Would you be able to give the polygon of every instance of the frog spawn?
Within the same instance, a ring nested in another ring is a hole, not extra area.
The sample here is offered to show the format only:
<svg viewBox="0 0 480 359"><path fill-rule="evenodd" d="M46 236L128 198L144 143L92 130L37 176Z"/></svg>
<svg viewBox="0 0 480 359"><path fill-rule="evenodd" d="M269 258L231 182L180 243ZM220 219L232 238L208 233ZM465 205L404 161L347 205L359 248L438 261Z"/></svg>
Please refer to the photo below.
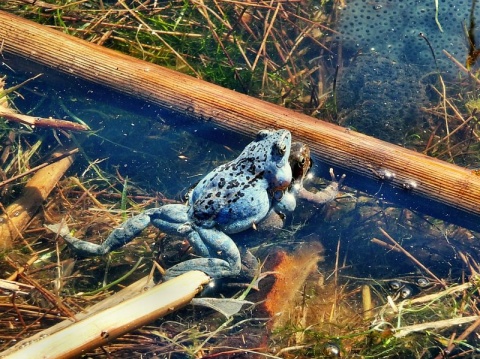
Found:
<svg viewBox="0 0 480 359"><path fill-rule="evenodd" d="M389 291L393 293L393 300L402 300L407 299L419 293L423 290L433 286L433 284L428 278L424 277L419 277L412 280L403 280L397 279L391 280L387 282L387 287Z"/></svg>
<svg viewBox="0 0 480 359"><path fill-rule="evenodd" d="M434 2L430 2L411 0L350 0L347 5L339 11L340 18L336 29L339 33L334 35L335 40L341 42L345 50L354 53L360 50L364 53L375 53L388 58L395 62L404 62L413 63L423 66L434 67L433 60L429 47L423 39L418 36L420 32L425 33L437 54L437 58L441 71L456 71L455 65L439 54L441 50L445 49L463 63L466 56L466 45L463 24L468 24L470 16L471 1L465 0L443 0L438 2L438 24L435 19L436 7ZM480 14L480 9L477 5L474 15L478 18Z"/></svg>

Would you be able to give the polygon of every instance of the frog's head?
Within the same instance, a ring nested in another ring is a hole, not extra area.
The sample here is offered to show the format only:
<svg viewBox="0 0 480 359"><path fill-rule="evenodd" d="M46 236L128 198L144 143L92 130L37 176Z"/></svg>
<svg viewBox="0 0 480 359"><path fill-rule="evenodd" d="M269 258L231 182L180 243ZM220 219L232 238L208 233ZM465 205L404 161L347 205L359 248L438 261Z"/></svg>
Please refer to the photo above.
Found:
<svg viewBox="0 0 480 359"><path fill-rule="evenodd" d="M309 146L301 142L292 142L291 147L289 161L292 171L293 181L298 182L302 182L307 175L313 164L311 157Z"/></svg>
<svg viewBox="0 0 480 359"><path fill-rule="evenodd" d="M256 145L256 158L264 163L262 165L264 172L264 177L268 182L270 188L279 189L284 189L290 184L292 177L292 172L288 160L290 155L291 141L291 135L289 131L284 129L279 130L263 130L258 133L255 141Z"/></svg>

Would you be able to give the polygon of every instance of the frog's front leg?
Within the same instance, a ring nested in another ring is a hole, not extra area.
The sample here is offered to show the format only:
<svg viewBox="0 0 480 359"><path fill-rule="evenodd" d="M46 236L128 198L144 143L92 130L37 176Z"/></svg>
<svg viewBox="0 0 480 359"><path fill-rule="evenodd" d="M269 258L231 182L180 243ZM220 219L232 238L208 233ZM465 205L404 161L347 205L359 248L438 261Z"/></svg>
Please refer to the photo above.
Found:
<svg viewBox="0 0 480 359"><path fill-rule="evenodd" d="M302 199L315 204L325 204L330 202L334 200L338 194L340 188L343 181L345 177L345 174L342 175L338 181L331 167L329 172L332 179L332 181L327 187L320 191L315 193L306 190L303 186L303 184L298 184L298 187L294 189L298 198Z"/></svg>
<svg viewBox="0 0 480 359"><path fill-rule="evenodd" d="M194 258L178 264L168 269L164 277L167 280L192 270L198 270L203 272L213 278L219 278L235 276L241 272L241 258L239 249L233 240L226 234L214 228L204 228L191 225L188 235L188 239L197 254L203 258Z"/></svg>

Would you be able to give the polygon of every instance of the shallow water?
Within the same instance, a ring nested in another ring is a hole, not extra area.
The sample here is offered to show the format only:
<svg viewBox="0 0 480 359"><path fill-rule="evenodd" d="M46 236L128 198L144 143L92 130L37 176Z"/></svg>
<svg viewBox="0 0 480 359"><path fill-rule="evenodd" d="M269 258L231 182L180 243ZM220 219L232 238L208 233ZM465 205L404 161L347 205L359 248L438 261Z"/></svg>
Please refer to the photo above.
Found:
<svg viewBox="0 0 480 359"><path fill-rule="evenodd" d="M211 124L183 117L144 103L74 79L66 81L64 77L45 72L44 76L20 90L24 99L16 99L15 103L22 112L46 117L51 116L64 119L80 118L92 128L94 135L75 135L83 150L69 174L77 176L85 182L96 180L98 176L89 166L89 161L99 160L98 165L107 175L127 178L136 193L152 194L159 192L168 199L180 200L190 187L216 166L234 158L251 139L219 129ZM325 262L320 266L328 274L340 262L339 276L344 282L361 283L413 276L420 277L427 274L409 260L404 254L383 248L371 242L374 237L389 242L378 228L383 228L426 267L440 277L457 283L465 273L465 265L459 257L460 251L479 261L480 245L478 232L456 226L437 218L407 209L416 206L408 202L415 199L403 191L392 193L383 182L373 182L349 175L345 181L346 187L337 200L320 208L310 205L300 205L287 222L287 226L266 239L263 237L252 242L256 246L271 248L277 246L288 251L304 243L319 241L325 248ZM72 140L60 132L53 135L53 131L38 129L26 137L44 136L46 142L53 146L59 141L66 146ZM18 65L13 73L8 73L8 85L22 81L31 75L44 70L33 67L27 71ZM313 174L325 173L328 165L314 160ZM324 182L315 178L310 185L318 190ZM444 215L449 216L449 208L445 209ZM417 288L415 295L422 291ZM262 248L257 252L262 255Z"/></svg>

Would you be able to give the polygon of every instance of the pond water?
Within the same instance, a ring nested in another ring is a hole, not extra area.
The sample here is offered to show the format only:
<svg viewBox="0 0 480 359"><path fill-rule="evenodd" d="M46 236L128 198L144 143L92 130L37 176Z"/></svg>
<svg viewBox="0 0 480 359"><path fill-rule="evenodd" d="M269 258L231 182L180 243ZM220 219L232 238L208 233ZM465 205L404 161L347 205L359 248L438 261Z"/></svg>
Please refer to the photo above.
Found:
<svg viewBox="0 0 480 359"><path fill-rule="evenodd" d="M347 174L343 188L336 200L324 206L302 204L289 216L283 229L259 235L252 232L253 239L248 244L263 261L281 250L290 253L318 242L324 249L316 247L323 260L318 269L327 284L335 276L335 292L346 291L345 301L360 306L358 288L365 284L374 288L376 306L384 305L387 295L395 296L397 292L388 287L393 279L408 284L414 297L442 289L439 284L425 288L417 283L418 279L426 278L433 283L432 273L450 285L462 282L480 260L480 247L478 227L459 227L458 222L475 223L477 219L445 207L437 210L438 217L417 211L419 199L406 192L393 190L381 181L371 181ZM161 205L162 200L180 201L190 188L212 169L236 157L252 139L220 129L213 124L181 116L94 85L53 73L11 57L3 71L7 76L7 88L42 71L43 76L19 90L22 95L14 100L21 113L72 120L79 118L90 126L93 132L87 135L75 134L75 141L82 149L68 175L76 177L92 191L123 192L125 183L133 202L141 203L135 196L155 198L148 206ZM430 99L425 91L426 83L414 81L436 69L431 63L431 52L422 39L413 38L417 32L433 33L438 25L431 18L432 7L416 1L372 1L360 0L351 2L340 20L339 29L351 35L337 38L345 47L345 56L355 57L359 47L372 49L341 75L339 83L340 105L346 115L343 124L396 143L402 142L398 134ZM439 20L445 31L438 37L429 35L433 45L439 49L446 40L452 53L458 56L461 41L448 21L450 15L462 20L469 14L463 1L451 3L440 0L441 9L447 6L449 11L440 13ZM31 143L41 137L48 148L43 153L60 144L65 146L74 142L72 137L60 131L37 129L31 132L18 127L17 140L19 144ZM335 342L346 352L355 348L344 329L326 329L316 323L320 339L312 335L323 347L335 338L346 338ZM439 352L438 347L452 331L446 330L428 342L432 349L421 355L418 348L409 352L397 348L399 357L434 357ZM305 186L313 192L322 188L330 181L317 176L326 173L329 165L314 158L313 177ZM101 282L106 265L99 264L98 277L82 283L69 282L69 291ZM422 264L423 268L402 252L393 249L382 228ZM384 126L358 121L370 116L386 118ZM438 62L442 71L453 73L457 69L443 59ZM350 311L337 318L338 327L347 328L342 323L355 316ZM121 199L108 198L108 206L120 211ZM382 33L399 35L400 40L382 42ZM250 330L260 334L250 321L233 335ZM430 313L407 324L439 319ZM16 193L9 192L2 200L4 207L16 197ZM415 16L406 21L403 12L405 8L414 9ZM479 339L469 337L469 344L462 348L471 351ZM299 323L292 323L286 332L297 332ZM406 32L396 29L412 24L419 25ZM97 232L94 222L91 230L83 229L88 240L88 233ZM371 357L387 357L379 352L370 352ZM371 106L372 101L395 106ZM328 354L322 352L310 353L310 358ZM378 81L382 81L371 91L365 90ZM92 164L96 164L102 172L103 180ZM70 214L71 226L75 227L75 217ZM130 267L133 261L125 259L125 267ZM201 314L189 312L197 321ZM65 260L72 254L66 251L62 255ZM184 353L177 353L175 357L189 357ZM117 264L119 271L129 269ZM382 240L382 246L371 239ZM168 327L170 322L164 322L161 326ZM343 173L335 169L337 177ZM102 228L102 235L110 229Z"/></svg>

